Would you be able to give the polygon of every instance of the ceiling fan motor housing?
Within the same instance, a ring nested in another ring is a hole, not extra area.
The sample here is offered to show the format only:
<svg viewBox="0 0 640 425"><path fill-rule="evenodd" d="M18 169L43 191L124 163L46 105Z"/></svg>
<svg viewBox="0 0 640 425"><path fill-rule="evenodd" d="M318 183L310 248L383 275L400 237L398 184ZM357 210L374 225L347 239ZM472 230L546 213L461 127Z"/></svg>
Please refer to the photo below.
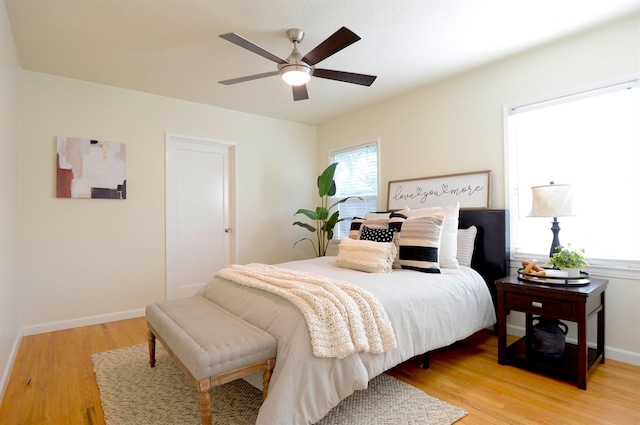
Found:
<svg viewBox="0 0 640 425"><path fill-rule="evenodd" d="M301 42L304 37L304 31L300 29L295 28L287 30L287 35L289 39L294 45L292 53L288 56L285 63L278 64L278 69L280 74L284 81L291 85L299 85L306 84L313 74L313 67L302 60L302 56L297 47L297 43Z"/></svg>
<svg viewBox="0 0 640 425"><path fill-rule="evenodd" d="M304 36L304 31L300 29L296 28L292 28L292 29L287 30L287 36L291 42L295 43L299 43L303 40Z"/></svg>

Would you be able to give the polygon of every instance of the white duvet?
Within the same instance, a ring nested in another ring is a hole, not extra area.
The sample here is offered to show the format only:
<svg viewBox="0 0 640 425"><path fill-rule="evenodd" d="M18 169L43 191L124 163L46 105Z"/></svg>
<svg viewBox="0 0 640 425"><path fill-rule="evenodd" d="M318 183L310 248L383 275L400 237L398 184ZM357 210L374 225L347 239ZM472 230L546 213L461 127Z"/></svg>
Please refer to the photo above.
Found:
<svg viewBox="0 0 640 425"><path fill-rule="evenodd" d="M398 348L381 354L355 353L341 359L315 357L312 352L309 331L301 311L288 301L276 295L216 277L198 293L245 320L263 329L275 337L278 343L276 366L269 386L269 395L261 407L256 424L261 425L303 425L317 422L342 400L357 390L366 388L369 380L388 369L414 356L449 345L495 323L495 314L490 294L482 277L470 268L442 269L442 274L429 274L406 270L372 274L333 266L336 257L323 257L315 259L278 264L284 268L321 274L332 278L351 282L371 292L384 306L396 336Z"/></svg>
<svg viewBox="0 0 640 425"><path fill-rule="evenodd" d="M259 289L278 295L291 302L303 313L310 335L313 354L317 357L328 357L343 358L356 352L380 353L397 348L393 329L384 308L370 292L354 284L314 273L292 270L270 265L253 263L246 265L233 265L218 272L216 276L246 286Z"/></svg>

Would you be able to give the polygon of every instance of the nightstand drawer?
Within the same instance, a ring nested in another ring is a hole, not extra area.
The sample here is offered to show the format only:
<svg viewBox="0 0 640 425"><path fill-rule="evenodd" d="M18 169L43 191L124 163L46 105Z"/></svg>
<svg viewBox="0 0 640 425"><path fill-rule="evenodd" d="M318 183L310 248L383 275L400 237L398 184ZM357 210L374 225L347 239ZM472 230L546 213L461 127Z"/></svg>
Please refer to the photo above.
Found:
<svg viewBox="0 0 640 425"><path fill-rule="evenodd" d="M507 292L505 295L506 306L507 310L513 309L530 313L543 315L548 314L555 316L560 316L564 318L573 316L572 303L568 301L555 300L549 298L537 297L533 295L526 295Z"/></svg>

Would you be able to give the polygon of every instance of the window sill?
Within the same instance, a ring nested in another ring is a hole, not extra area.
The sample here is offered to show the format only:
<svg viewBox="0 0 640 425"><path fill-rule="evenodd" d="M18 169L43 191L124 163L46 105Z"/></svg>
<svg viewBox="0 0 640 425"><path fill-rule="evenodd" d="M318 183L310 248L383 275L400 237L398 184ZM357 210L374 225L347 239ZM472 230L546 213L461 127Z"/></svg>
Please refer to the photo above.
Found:
<svg viewBox="0 0 640 425"><path fill-rule="evenodd" d="M596 263L584 270L592 275L607 278L619 278L640 280L640 267L634 262L625 262L622 261L608 264L606 263ZM543 255L539 254L520 254L516 255L511 255L510 264L511 269L517 270L522 267L521 261L536 258L547 258Z"/></svg>

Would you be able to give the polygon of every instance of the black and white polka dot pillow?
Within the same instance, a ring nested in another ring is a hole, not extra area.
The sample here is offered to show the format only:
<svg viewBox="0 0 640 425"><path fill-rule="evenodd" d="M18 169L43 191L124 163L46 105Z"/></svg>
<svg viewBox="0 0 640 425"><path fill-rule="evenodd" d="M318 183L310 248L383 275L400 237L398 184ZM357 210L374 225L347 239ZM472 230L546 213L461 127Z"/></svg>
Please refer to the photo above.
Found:
<svg viewBox="0 0 640 425"><path fill-rule="evenodd" d="M362 225L360 231L360 240L364 240L378 242L393 242L395 231L388 229L380 229L370 228L365 225Z"/></svg>

